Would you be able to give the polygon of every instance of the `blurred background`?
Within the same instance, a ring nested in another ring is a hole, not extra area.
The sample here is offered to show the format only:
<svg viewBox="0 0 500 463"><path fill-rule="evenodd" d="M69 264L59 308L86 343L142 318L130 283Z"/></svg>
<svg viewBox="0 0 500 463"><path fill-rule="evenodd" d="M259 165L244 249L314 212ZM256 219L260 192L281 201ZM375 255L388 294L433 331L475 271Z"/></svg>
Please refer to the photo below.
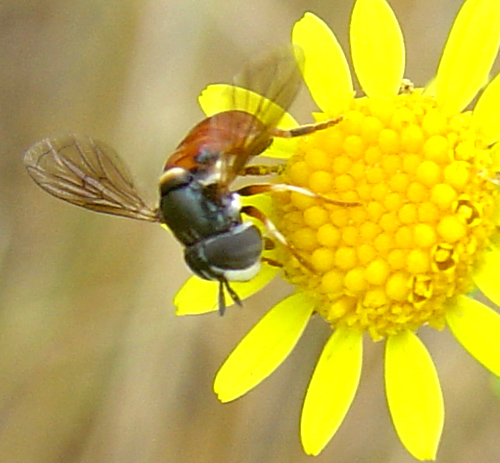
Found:
<svg viewBox="0 0 500 463"><path fill-rule="evenodd" d="M195 98L208 83L229 81L247 60L265 48L288 42L292 25L306 10L316 13L330 25L347 51L351 0L218 0L202 2L195 0L6 0L0 4L0 462L12 463L103 462L109 463L212 462L268 463L313 461L303 454L299 439L299 416L305 388L330 329L320 320L312 320L299 345L279 370L252 392L233 403L220 405L212 391L213 376L234 345L274 303L290 291L282 282L246 302L244 309L231 308L222 319L216 314L176 318L171 300L189 274L183 262L180 246L158 226L91 213L52 198L37 188L26 174L21 158L26 147L44 137L67 132L86 133L113 145L129 165L145 195L155 202L157 178L164 160L191 127L203 117ZM491 377L449 335L423 329L423 337L437 365L445 397L446 421L438 462L499 461L500 403L493 390ZM367 342L361 387L342 427L316 462L412 462L393 430L384 397L382 363L383 345ZM462 0L390 0L404 31L407 47L407 77L422 86L433 76L448 32ZM292 111L302 123L309 122L313 105L304 89Z"/></svg>

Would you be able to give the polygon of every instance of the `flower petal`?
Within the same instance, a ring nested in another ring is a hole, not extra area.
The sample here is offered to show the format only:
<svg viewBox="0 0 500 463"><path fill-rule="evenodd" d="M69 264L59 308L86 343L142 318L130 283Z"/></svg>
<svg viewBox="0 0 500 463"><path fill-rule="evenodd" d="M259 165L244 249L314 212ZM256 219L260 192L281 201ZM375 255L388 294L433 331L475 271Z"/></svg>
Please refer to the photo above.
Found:
<svg viewBox="0 0 500 463"><path fill-rule="evenodd" d="M488 0L467 0L463 5L457 16L450 33L438 68L436 79L436 99L441 108L451 113L457 113L468 105L482 86L487 82L489 72L497 54L500 41L500 2Z"/></svg>
<svg viewBox="0 0 500 463"><path fill-rule="evenodd" d="M497 305L500 305L500 286L498 282L497 272L500 267L500 251L492 250L489 252L485 252L482 257L482 261L473 275L474 282L483 294Z"/></svg>
<svg viewBox="0 0 500 463"><path fill-rule="evenodd" d="M446 319L449 327L455 337L472 356L493 373L500 377L500 315L490 308L480 302L465 296L460 296L455 307L451 307L446 313Z"/></svg>
<svg viewBox="0 0 500 463"><path fill-rule="evenodd" d="M396 18L392 10L385 0L356 0L351 17L350 35L351 51L355 71L361 86L366 94L371 97L390 97L396 95L399 91L405 68L405 52L403 36Z"/></svg>
<svg viewBox="0 0 500 463"><path fill-rule="evenodd" d="M442 394L437 373L429 353L415 334L408 330L397 335L388 337L385 352L385 381L387 398L390 411L396 431L403 444L414 457L420 460L431 460L435 458L444 422L444 410Z"/></svg>
<svg viewBox="0 0 500 463"><path fill-rule="evenodd" d="M472 117L472 122L474 125L485 138L485 142L488 144L496 143L500 138L500 125L498 121L500 118L500 75L497 75L486 88L479 99L474 109Z"/></svg>
<svg viewBox="0 0 500 463"><path fill-rule="evenodd" d="M291 138L286 138L274 137L271 145L260 155L266 157L278 159L282 159L286 160L296 153L297 149L298 139L297 137Z"/></svg>
<svg viewBox="0 0 500 463"><path fill-rule="evenodd" d="M359 382L362 363L362 333L348 328L339 328L332 335L323 350L310 382L305 399L301 419L301 437L304 449L307 454L316 455L320 453L335 433L342 422L354 398Z"/></svg>
<svg viewBox="0 0 500 463"><path fill-rule="evenodd" d="M273 207L274 201L270 194L263 193L249 196L241 196L240 199L242 206L251 205L255 207L268 216L273 212ZM256 223L263 224L255 219Z"/></svg>
<svg viewBox="0 0 500 463"><path fill-rule="evenodd" d="M500 143L496 143L490 148L489 152L492 162L492 166L491 164L492 169L496 169L497 172L500 171ZM499 208L494 212L496 216L500 213ZM498 220L495 223L500 224ZM498 218L496 217L494 218L496 219Z"/></svg>
<svg viewBox="0 0 500 463"><path fill-rule="evenodd" d="M295 23L292 33L292 43L304 50L305 60L303 72L304 78L312 97L320 109L333 118L347 109L354 95L352 81L347 61L339 43L333 33L324 22L312 13L305 13L302 19Z"/></svg>
<svg viewBox="0 0 500 463"><path fill-rule="evenodd" d="M174 304L176 308L176 315L180 316L201 314L217 310L218 306L218 299L219 283L212 281L204 280L196 276L193 276L188 279L177 293L174 299ZM245 299L259 291L269 283L279 270L278 268L262 263L261 271L251 280L247 282L231 282L231 286L241 299ZM226 304L229 306L234 303L226 293Z"/></svg>
<svg viewBox="0 0 500 463"><path fill-rule="evenodd" d="M176 294L173 302L176 309L175 313L179 316L206 313L217 310L217 296L219 287L217 282L204 280L196 276L191 276L183 285Z"/></svg>
<svg viewBox="0 0 500 463"><path fill-rule="evenodd" d="M242 340L226 360L217 374L214 384L214 390L220 401L227 402L235 399L243 395L262 381L268 376L281 364L291 351L302 334L313 311L313 302L302 294L298 293L288 297L272 308Z"/></svg>
<svg viewBox="0 0 500 463"><path fill-rule="evenodd" d="M258 112L263 100L270 101L255 93L245 89L225 84L213 84L207 86L198 97L198 101L202 109L207 116L211 116L217 113L234 109L249 112L253 114ZM279 128L286 129L293 128L299 125L289 113L285 112L278 125ZM276 104L273 102L268 102L272 105Z"/></svg>

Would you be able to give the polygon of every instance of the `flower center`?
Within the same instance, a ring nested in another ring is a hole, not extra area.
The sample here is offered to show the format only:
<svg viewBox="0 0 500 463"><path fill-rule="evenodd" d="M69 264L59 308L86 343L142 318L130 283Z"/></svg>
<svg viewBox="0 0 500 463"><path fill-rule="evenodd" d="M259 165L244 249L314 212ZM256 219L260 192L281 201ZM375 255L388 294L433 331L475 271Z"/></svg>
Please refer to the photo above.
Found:
<svg viewBox="0 0 500 463"><path fill-rule="evenodd" d="M317 311L333 326L345 325L369 332L373 339L380 339L404 329L415 329L426 323L441 329L444 325L444 302L471 289L471 271L494 229L493 218L497 187L492 181L495 177L489 150L471 127L471 112L448 116L442 113L432 98L422 96L418 90L389 99L364 98L354 100L351 108L337 126L303 138L286 168L283 181L306 188L330 198L361 202L357 207L343 207L295 193L280 195L276 200L276 220L281 231L297 251L310 262L314 272L308 270L289 255L284 256L284 270L289 281L310 294L317 302Z"/></svg>

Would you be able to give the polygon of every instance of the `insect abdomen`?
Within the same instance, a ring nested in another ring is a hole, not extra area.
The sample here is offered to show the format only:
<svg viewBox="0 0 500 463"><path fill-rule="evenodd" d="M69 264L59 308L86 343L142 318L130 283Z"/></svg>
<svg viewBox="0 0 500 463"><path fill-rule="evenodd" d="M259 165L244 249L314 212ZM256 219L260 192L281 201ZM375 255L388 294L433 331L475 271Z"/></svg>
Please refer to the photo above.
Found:
<svg viewBox="0 0 500 463"><path fill-rule="evenodd" d="M205 119L194 127L177 147L175 152L169 157L164 167L164 171L174 167L179 167L192 172L196 172L210 169L222 154L232 154L236 155L250 143L262 132L262 123L253 115L244 111L232 110L219 113Z"/></svg>

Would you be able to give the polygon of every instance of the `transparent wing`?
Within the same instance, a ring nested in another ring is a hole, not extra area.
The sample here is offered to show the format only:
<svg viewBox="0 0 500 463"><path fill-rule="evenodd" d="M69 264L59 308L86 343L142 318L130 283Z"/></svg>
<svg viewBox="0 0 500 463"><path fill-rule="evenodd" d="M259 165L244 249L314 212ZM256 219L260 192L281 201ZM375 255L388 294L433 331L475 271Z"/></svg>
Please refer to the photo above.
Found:
<svg viewBox="0 0 500 463"><path fill-rule="evenodd" d="M256 117L260 123L257 127L250 119L246 127L237 126L233 127L235 136L235 148L234 153L228 153L222 157L223 175L221 182L225 185L229 185L252 157L258 155L268 143L272 129L277 125L294 100L299 90L302 81L301 72L304 60L302 50L297 47L284 47L278 49L254 62L250 62L239 75L235 77L233 87L227 87L223 97L231 101L232 108L250 113ZM242 133L247 135L242 137Z"/></svg>
<svg viewBox="0 0 500 463"><path fill-rule="evenodd" d="M244 108L259 119L267 129L275 127L285 112L293 102L300 88L302 79L301 74L304 58L300 48L287 46L276 50L256 61L250 62L234 80L234 86L248 90L258 96L256 100L247 92L233 92L234 107Z"/></svg>
<svg viewBox="0 0 500 463"><path fill-rule="evenodd" d="M88 137L71 134L58 137L41 140L29 148L24 155L24 162L31 178L44 190L54 196L84 208L99 212L153 222L160 221L158 212L147 205L141 198L134 186L131 175L114 150L105 144Z"/></svg>

